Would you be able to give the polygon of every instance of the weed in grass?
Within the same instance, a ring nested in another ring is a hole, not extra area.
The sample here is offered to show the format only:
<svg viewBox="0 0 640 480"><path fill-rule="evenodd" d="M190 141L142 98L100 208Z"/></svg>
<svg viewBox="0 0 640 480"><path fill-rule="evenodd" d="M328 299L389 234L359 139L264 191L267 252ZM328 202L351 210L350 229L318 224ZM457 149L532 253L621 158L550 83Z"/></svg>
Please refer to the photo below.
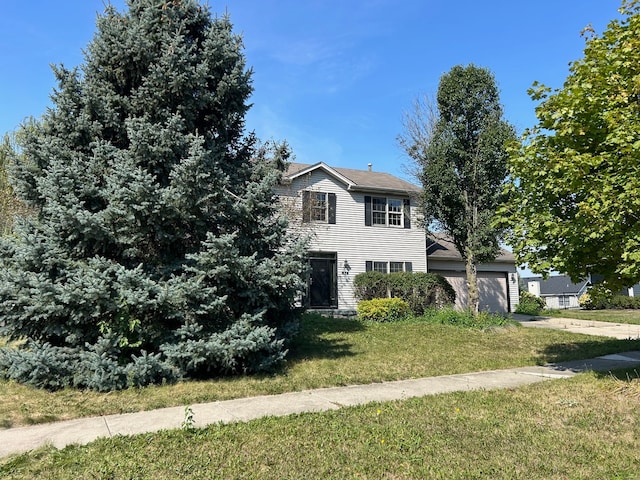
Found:
<svg viewBox="0 0 640 480"><path fill-rule="evenodd" d="M184 430L193 430L195 427L195 421L193 409L190 405L187 405L184 410L184 417L180 427Z"/></svg>
<svg viewBox="0 0 640 480"><path fill-rule="evenodd" d="M620 395L636 399L640 399L640 374L637 369L632 372L625 372L626 379L621 379L613 376L615 384L614 392Z"/></svg>

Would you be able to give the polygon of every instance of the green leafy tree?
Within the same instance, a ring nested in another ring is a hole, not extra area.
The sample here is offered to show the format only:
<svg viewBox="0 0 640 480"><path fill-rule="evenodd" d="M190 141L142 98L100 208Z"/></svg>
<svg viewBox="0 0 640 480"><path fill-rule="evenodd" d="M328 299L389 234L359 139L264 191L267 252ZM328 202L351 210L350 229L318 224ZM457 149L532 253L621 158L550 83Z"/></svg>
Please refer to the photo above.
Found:
<svg viewBox="0 0 640 480"><path fill-rule="evenodd" d="M584 278L590 273L602 274L611 287L635 284L640 280L640 8L636 1L624 3L621 12L624 18L612 21L602 35L597 36L588 28L584 57L570 65L570 73L562 88L554 91L536 82L530 92L531 97L540 103L536 109L538 125L525 132L523 145L512 153L510 163L512 200L501 209L504 225L510 225L510 242L518 259L537 273L548 273L551 269L567 273L575 280Z"/></svg>
<svg viewBox="0 0 640 480"><path fill-rule="evenodd" d="M468 308L475 313L479 308L479 295L477 283L477 265L496 259L502 230L492 224L497 209L503 200L503 189L507 174L507 143L516 139L513 127L504 120L497 87L493 74L486 69L470 65L455 67L441 77L437 93L436 105L428 101L416 102L415 110L404 119L405 132L399 138L401 146L417 165L419 177L423 186L423 205L426 228L446 233L452 240L465 262L468 288Z"/></svg>
<svg viewBox="0 0 640 480"><path fill-rule="evenodd" d="M252 90L250 70L246 70L241 38L233 32L229 17L213 18L207 8L194 1L128 0L128 9L121 13L109 5L98 19L96 35L86 50L84 63L77 69L53 68L59 85L52 98L53 106L40 120L21 133L22 161L17 163L14 188L34 214L17 223L13 237L1 239L0 298L1 333L13 339L26 339L21 348L0 351L0 374L51 389L69 385L107 390L189 376L196 377L267 370L280 363L286 352L286 339L296 322L295 299L302 287L304 245L287 235L287 223L274 198L273 189L279 181L289 153L286 145L260 144L253 134L244 134L244 118Z"/></svg>

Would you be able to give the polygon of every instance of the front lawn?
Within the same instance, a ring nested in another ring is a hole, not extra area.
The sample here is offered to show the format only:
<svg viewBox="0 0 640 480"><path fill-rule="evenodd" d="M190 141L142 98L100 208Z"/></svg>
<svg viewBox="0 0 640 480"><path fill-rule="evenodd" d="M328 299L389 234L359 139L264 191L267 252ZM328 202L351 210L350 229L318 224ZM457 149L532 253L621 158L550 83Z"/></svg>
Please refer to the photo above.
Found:
<svg viewBox="0 0 640 480"><path fill-rule="evenodd" d="M45 478L74 478L199 479L222 478L299 479L391 478L398 479L575 479L637 479L640 462L640 380L620 381L609 376L588 373L566 380L555 380L510 390L461 392L383 403L375 403L328 412L265 418L245 423L211 426L202 430L182 430L98 440L84 447L72 446L59 451L49 448L0 461L0 477L8 479Z"/></svg>
<svg viewBox="0 0 640 480"><path fill-rule="evenodd" d="M640 310L589 310L567 309L565 310L546 310L540 315L545 316L550 316L564 318L569 318L585 320L590 320L617 323L640 324Z"/></svg>
<svg viewBox="0 0 640 480"><path fill-rule="evenodd" d="M0 381L0 427L8 427L88 416L129 412L265 394L272 394L339 385L357 384L515 367L559 361L586 358L640 348L640 341L618 340L575 334L559 330L519 328L511 326L479 330L443 325L438 325L416 320L382 324L363 323L353 319L334 319L313 315L305 315L301 333L292 346L286 367L274 375L230 378L206 381L194 381L107 393L70 390L49 392L6 381Z"/></svg>

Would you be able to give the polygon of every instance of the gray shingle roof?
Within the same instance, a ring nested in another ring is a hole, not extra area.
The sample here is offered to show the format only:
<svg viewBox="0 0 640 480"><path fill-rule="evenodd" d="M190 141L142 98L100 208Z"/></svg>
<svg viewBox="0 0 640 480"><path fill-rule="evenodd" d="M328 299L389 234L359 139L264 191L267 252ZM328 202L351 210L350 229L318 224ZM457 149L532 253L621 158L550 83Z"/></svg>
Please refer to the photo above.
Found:
<svg viewBox="0 0 640 480"><path fill-rule="evenodd" d="M427 235L427 254L429 258L436 259L458 260L462 260L462 257L451 240L444 233L439 233L435 235ZM501 249L499 255L493 262L506 263L514 263L515 259L514 254L505 249Z"/></svg>
<svg viewBox="0 0 640 480"><path fill-rule="evenodd" d="M336 172L347 181L351 189L370 190L386 190L411 193L419 193L421 190L418 186L387 173L373 171L334 167L329 166L323 163L311 164L291 163L286 173L286 177L293 178L302 172L318 168L322 168L330 174Z"/></svg>
<svg viewBox="0 0 640 480"><path fill-rule="evenodd" d="M539 277L530 277L522 278L525 284L531 281L538 281L540 284L540 295L560 295L577 294L583 292L588 282L586 279L576 283L572 282L569 276L565 275L549 276L546 280Z"/></svg>

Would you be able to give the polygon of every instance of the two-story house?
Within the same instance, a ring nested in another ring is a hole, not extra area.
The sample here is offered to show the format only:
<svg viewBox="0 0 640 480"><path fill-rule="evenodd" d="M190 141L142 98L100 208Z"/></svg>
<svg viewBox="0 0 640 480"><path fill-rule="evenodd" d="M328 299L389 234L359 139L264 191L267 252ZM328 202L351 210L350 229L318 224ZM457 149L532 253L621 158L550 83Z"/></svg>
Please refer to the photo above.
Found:
<svg viewBox="0 0 640 480"><path fill-rule="evenodd" d="M331 167L321 162L312 165L291 163L277 192L281 202L287 207L291 227L310 237L309 258L310 272L305 303L310 309L328 309L340 313L354 312L358 303L353 293L353 278L359 273L373 270L385 273L405 271L441 273L452 285L457 293L456 307L463 308L467 299L466 277L461 256L446 238L432 238L427 236L419 214L418 204L421 188L390 174L373 171L370 164L368 170L360 170ZM478 267L478 281L482 310L503 312L513 312L518 302L517 274L513 255L504 250L495 261Z"/></svg>
<svg viewBox="0 0 640 480"><path fill-rule="evenodd" d="M310 235L309 261L310 272L306 302L309 308L325 308L340 311L355 311L357 302L353 294L353 277L359 273L372 270L386 273L402 271L427 271L426 236L418 218L417 197L420 192L419 187L389 174L367 170L334 168L320 162L312 165L291 163L277 194L283 203L290 209L291 225Z"/></svg>

